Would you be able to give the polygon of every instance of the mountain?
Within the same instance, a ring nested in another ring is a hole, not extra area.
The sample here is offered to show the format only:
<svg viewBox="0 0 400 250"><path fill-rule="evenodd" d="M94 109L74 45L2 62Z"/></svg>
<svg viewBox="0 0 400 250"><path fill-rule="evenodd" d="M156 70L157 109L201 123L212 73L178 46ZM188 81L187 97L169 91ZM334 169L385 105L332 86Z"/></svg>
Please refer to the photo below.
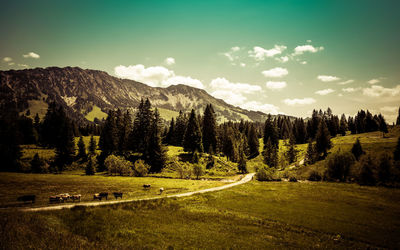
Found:
<svg viewBox="0 0 400 250"><path fill-rule="evenodd" d="M53 101L63 106L71 117L83 122L88 120L101 119L105 117L108 110L119 108L132 110L137 107L142 98L149 98L152 104L159 109L162 117L168 120L178 115L179 110L188 112L192 108L202 113L207 103L211 103L215 110L219 122L228 121L237 121L242 120L263 121L267 118L265 113L245 110L227 103L210 95L204 90L184 85L173 85L166 88L152 87L139 82L114 77L102 71L69 67L62 68L54 67L47 68L41 68L18 70L0 71L0 105L9 102L16 102L20 112L28 112L32 117L37 113L42 116L46 113L47 105Z"/></svg>

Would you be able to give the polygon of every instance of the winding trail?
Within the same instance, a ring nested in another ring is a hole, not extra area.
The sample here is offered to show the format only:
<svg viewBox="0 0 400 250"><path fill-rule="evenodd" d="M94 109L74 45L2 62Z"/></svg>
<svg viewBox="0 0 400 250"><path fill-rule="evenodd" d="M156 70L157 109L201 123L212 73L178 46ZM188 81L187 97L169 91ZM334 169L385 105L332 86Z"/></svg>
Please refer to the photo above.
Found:
<svg viewBox="0 0 400 250"><path fill-rule="evenodd" d="M252 180L254 173L248 174L240 180L236 182L221 186L217 187L200 190L189 192L177 194L166 195L162 195L154 197L145 198L141 198L122 200L105 201L101 202L102 201L96 202L85 202L73 204L65 204L53 206L40 207L32 208L23 208L19 210L27 212L47 211L65 209L70 209L74 207L81 206L87 207L102 206L116 204L126 203L139 201L150 200L154 200L166 198L183 197L191 196L191 195L218 191L233 187L239 185L246 183Z"/></svg>

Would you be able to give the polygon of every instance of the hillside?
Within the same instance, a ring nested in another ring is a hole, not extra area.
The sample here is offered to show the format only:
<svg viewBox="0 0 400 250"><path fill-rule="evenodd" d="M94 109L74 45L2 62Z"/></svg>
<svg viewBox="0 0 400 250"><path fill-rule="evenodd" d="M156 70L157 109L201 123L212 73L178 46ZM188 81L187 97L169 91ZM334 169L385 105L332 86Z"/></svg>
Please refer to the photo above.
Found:
<svg viewBox="0 0 400 250"><path fill-rule="evenodd" d="M61 68L55 67L19 70L0 71L0 103L15 101L20 112L25 112L29 110L32 117L37 113L42 116L45 114L48 104L53 101L63 106L70 116L80 121L92 121L96 118L101 119L105 117L108 110L117 108L126 109L134 109L142 98L149 98L152 104L160 109L161 116L170 120L179 110L188 111L193 108L201 113L207 104L212 103L220 122L231 120L236 121L242 120L265 121L266 113L245 110L231 105L220 99L216 99L203 90L183 85L175 85L164 88L155 88L139 82L114 77L102 71L69 67Z"/></svg>

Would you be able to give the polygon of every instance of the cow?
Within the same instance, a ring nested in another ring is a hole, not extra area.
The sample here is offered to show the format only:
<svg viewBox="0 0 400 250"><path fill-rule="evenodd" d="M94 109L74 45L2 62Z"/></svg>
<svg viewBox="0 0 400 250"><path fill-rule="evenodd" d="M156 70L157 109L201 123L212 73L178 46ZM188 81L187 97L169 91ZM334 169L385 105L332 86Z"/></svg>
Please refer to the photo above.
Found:
<svg viewBox="0 0 400 250"><path fill-rule="evenodd" d="M97 194L94 194L93 199L94 200L98 199L100 202L102 198L99 193L95 193Z"/></svg>
<svg viewBox="0 0 400 250"><path fill-rule="evenodd" d="M75 202L76 201L80 202L81 198L81 195L79 194L75 195L71 195L70 198L70 199Z"/></svg>
<svg viewBox="0 0 400 250"><path fill-rule="evenodd" d="M52 203L58 202L56 203L58 203L62 201L62 198L59 196L50 196L49 198L49 202Z"/></svg>
<svg viewBox="0 0 400 250"><path fill-rule="evenodd" d="M144 189L148 189L152 186L149 184L144 184L143 187Z"/></svg>
<svg viewBox="0 0 400 250"><path fill-rule="evenodd" d="M160 190L160 195L163 193L164 189L162 186L159 190Z"/></svg>
<svg viewBox="0 0 400 250"><path fill-rule="evenodd" d="M101 201L103 199L101 198L106 198L107 201L108 199L108 193L106 192L100 192L102 193L98 193L94 194L93 200L94 198L94 200L97 199Z"/></svg>
<svg viewBox="0 0 400 250"><path fill-rule="evenodd" d="M25 196L21 196L17 198L17 201L21 201L25 203L28 202L35 203L36 197L36 195L23 195Z"/></svg>
<svg viewBox="0 0 400 250"><path fill-rule="evenodd" d="M69 200L70 199L70 195L67 193L62 193L64 194L60 194L57 196L61 197L61 201L64 202Z"/></svg>
<svg viewBox="0 0 400 250"><path fill-rule="evenodd" d="M102 198L106 198L107 201L108 199L108 192L102 192L99 194Z"/></svg>
<svg viewBox="0 0 400 250"><path fill-rule="evenodd" d="M117 199L118 199L119 196L122 200L123 193L121 192L113 192L113 194L116 200Z"/></svg>

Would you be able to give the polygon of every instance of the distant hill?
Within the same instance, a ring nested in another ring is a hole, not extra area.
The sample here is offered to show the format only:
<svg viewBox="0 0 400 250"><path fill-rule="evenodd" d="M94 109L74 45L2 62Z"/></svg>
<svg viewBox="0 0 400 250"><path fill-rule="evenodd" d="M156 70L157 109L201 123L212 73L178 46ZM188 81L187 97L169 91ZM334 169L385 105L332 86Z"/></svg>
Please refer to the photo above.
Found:
<svg viewBox="0 0 400 250"><path fill-rule="evenodd" d="M264 121L267 115L261 112L250 111L228 104L224 101L213 97L204 90L184 85L173 85L166 88L151 87L142 83L130 80L116 78L102 71L69 67L62 68L55 67L41 68L18 70L0 71L0 103L15 101L20 112L30 111L31 117L38 113L42 116L45 114L48 104L53 101L63 106L71 117L79 121L92 121L96 118L101 119L105 117L108 110L117 108L134 110L142 98L149 98L152 104L160 109L161 116L168 120L177 115L180 109L186 112L193 108L198 112L202 112L208 102L212 104L216 112L219 122L228 121L238 121L242 119L254 121Z"/></svg>

